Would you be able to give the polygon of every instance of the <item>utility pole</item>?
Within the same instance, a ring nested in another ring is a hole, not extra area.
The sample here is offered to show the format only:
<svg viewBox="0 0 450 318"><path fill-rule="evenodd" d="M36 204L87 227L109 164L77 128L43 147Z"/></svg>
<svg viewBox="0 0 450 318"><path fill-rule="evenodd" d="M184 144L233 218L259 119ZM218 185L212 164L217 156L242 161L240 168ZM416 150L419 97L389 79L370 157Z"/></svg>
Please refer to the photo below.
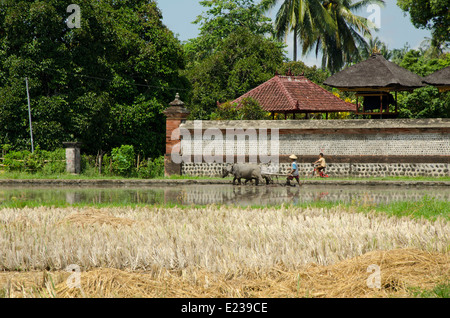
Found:
<svg viewBox="0 0 450 318"><path fill-rule="evenodd" d="M28 78L26 77L25 79L26 83L27 97L28 101L28 105L29 121L30 129L31 143L32 153L34 153L34 143L33 138L32 125L31 112L30 99L28 83Z"/></svg>

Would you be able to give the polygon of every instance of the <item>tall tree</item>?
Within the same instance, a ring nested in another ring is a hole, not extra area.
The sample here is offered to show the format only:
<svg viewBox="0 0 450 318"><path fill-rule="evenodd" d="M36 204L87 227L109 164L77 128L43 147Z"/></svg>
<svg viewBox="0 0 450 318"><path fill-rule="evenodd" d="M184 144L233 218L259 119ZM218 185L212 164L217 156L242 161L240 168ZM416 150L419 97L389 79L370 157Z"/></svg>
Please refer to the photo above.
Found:
<svg viewBox="0 0 450 318"><path fill-rule="evenodd" d="M40 1L36 0L2 0L0 4L0 109L0 143L10 142L17 148L28 147L28 119L24 77L29 77L33 126L36 142L43 149L53 149L60 146L63 141L78 140L84 142L84 152L96 154L99 149L106 151L123 144L130 144L144 156L156 157L164 151L165 122L162 112L178 90L186 86L186 82L179 74L179 69L184 67L184 58L181 44L162 22L162 15L154 1L144 0L123 1L105 0L77 0L81 14L81 28L71 28L68 24L67 1L61 0Z"/></svg>
<svg viewBox="0 0 450 318"><path fill-rule="evenodd" d="M435 43L432 38L426 37L425 38L420 44L419 50L423 53L425 57L430 58L438 58L445 55L445 53L449 51L450 47L450 42L447 42L436 46Z"/></svg>
<svg viewBox="0 0 450 318"><path fill-rule="evenodd" d="M371 38L371 29L375 29L375 25L366 18L359 16L354 13L361 8L370 4L375 4L384 5L384 0L363 0L355 2L348 0L285 0L277 14L277 23L280 23L275 29L282 28L287 31L295 29L297 37L302 44L302 51L303 55L313 52L317 55L322 52L322 67L327 69L332 72L338 71L347 63L360 60L361 58L359 49L367 47L366 38ZM272 0L271 4L272 6L278 1ZM291 16L284 12L292 12Z"/></svg>
<svg viewBox="0 0 450 318"><path fill-rule="evenodd" d="M360 52L360 48L367 50L368 45L366 39L371 39L371 29L377 29L371 21L364 17L354 14L357 10L370 4L384 5L384 0L363 0L355 2L351 0L332 0L330 1L324 1L323 5L332 17L335 22L336 28L336 32L331 34L325 31L316 34L315 46L316 56L321 49L322 53L322 67L328 69L333 73L338 71L348 63L356 62L361 60ZM310 45L309 49L314 48Z"/></svg>
<svg viewBox="0 0 450 318"><path fill-rule="evenodd" d="M271 19L265 16L262 9L262 3L255 3L255 0L204 0L199 3L208 10L197 18L193 23L199 25L199 36L188 41L184 46L188 61L193 64L213 54L219 43L237 30L235 29L245 28L254 34L271 37L274 31Z"/></svg>
<svg viewBox="0 0 450 318"><path fill-rule="evenodd" d="M278 40L285 39L291 33L293 33L293 62L297 61L298 51L298 42L299 40L305 43L312 41L316 30L327 30L327 32L332 32L336 29L334 23L331 18L331 17L322 5L320 0L284 0L281 5L276 15L275 26L275 34ZM263 0L261 3L263 9L267 11L276 6L280 2L277 0Z"/></svg>
<svg viewBox="0 0 450 318"><path fill-rule="evenodd" d="M405 92L399 93L398 100L398 104L401 117L416 118L450 118L450 92L439 92L438 88L429 85L415 90L412 92ZM450 66L450 53L444 54L437 58L430 57L425 51L417 50L409 50L403 57L399 65L413 72L422 77L425 77L443 68Z"/></svg>
<svg viewBox="0 0 450 318"><path fill-rule="evenodd" d="M437 47L446 43L448 44L450 40L450 13L448 0L397 0L397 4L405 13L409 13L411 20L415 27L425 29L431 30L433 38L433 45Z"/></svg>
<svg viewBox="0 0 450 318"><path fill-rule="evenodd" d="M254 34L246 28L238 28L234 33L230 35L223 41L219 43L215 51L212 55L205 58L187 71L187 75L192 84L192 97L189 105L192 119L208 119L212 112L216 110L218 102L222 103L236 98L262 83L273 77L277 70L277 67L282 64L284 57L283 51L272 41L260 35Z"/></svg>
<svg viewBox="0 0 450 318"><path fill-rule="evenodd" d="M262 7L263 3L259 3L255 0L207 0L199 2L208 10L197 18L194 22L199 25L200 33L197 38L189 40L184 46L188 62L185 73L191 84L191 91L187 103L191 111L191 119L208 119L213 111L217 109L217 102L224 102L237 97L272 77L275 73L277 68L284 60L284 45L273 38L274 30L272 20L264 15Z"/></svg>

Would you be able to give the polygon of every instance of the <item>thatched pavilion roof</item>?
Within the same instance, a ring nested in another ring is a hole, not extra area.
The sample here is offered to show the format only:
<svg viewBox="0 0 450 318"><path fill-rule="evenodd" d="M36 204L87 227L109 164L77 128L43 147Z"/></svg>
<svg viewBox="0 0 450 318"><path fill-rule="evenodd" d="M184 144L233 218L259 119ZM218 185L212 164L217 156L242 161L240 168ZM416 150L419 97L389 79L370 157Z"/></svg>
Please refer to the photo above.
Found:
<svg viewBox="0 0 450 318"><path fill-rule="evenodd" d="M326 80L323 84L343 90L362 91L368 90L389 91L396 91L411 90L425 86L422 82L422 78L406 69L401 67L394 63L387 60L379 53L373 53L371 57L364 61L349 67L333 75Z"/></svg>
<svg viewBox="0 0 450 318"><path fill-rule="evenodd" d="M423 79L423 82L427 84L432 85L444 90L449 90L450 88L450 66L447 67L437 71L434 73L428 76Z"/></svg>

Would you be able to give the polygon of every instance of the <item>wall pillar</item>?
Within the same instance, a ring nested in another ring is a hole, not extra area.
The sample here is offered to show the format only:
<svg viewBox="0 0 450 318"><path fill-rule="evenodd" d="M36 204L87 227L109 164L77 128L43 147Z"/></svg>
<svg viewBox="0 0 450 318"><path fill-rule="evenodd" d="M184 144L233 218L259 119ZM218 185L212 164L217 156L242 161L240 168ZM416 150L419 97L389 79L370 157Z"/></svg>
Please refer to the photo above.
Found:
<svg viewBox="0 0 450 318"><path fill-rule="evenodd" d="M181 175L181 163L174 163L172 159L172 155L173 147L181 142L181 138L179 133L174 132L186 119L190 113L184 106L184 102L181 101L178 93L177 93L174 101L170 103L170 107L163 112L166 116L166 150L164 160L165 172L165 176L177 175Z"/></svg>
<svg viewBox="0 0 450 318"><path fill-rule="evenodd" d="M66 172L73 174L80 174L81 172L81 156L80 151L81 143L77 142L64 142L63 144L66 149Z"/></svg>

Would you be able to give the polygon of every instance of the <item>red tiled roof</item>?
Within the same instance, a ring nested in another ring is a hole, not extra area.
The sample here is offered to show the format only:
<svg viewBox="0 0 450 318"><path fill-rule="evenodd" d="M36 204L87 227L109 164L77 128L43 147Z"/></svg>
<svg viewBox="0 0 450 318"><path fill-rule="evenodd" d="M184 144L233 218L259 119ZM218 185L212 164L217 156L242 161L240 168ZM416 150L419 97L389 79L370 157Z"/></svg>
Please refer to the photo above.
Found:
<svg viewBox="0 0 450 318"><path fill-rule="evenodd" d="M277 75L268 81L251 90L232 102L240 104L242 99L248 97L252 97L257 100L265 111L272 112L290 112L294 111L299 112L352 112L356 111L356 105L343 101L331 93L320 86L312 82L303 76L283 76Z"/></svg>

